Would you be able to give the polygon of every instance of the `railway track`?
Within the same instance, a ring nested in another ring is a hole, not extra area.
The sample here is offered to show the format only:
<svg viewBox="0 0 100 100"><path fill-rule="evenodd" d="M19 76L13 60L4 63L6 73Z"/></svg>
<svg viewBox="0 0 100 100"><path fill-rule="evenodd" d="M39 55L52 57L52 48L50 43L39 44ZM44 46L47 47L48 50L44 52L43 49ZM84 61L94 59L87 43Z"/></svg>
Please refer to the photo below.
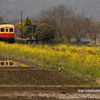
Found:
<svg viewBox="0 0 100 100"><path fill-rule="evenodd" d="M32 44L34 42L38 42L34 39L30 38L24 39L26 38L15 38L15 43L19 43L26 44Z"/></svg>

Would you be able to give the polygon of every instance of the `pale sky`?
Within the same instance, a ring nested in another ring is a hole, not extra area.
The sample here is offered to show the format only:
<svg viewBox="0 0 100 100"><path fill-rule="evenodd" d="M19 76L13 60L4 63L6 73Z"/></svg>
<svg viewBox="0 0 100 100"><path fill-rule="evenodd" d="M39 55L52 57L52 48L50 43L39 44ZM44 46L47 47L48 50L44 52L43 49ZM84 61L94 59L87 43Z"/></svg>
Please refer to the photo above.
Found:
<svg viewBox="0 0 100 100"><path fill-rule="evenodd" d="M24 17L29 16L37 15L42 9L47 9L51 7L63 4L67 6L67 7L76 11L83 12L84 12L91 16L92 15L96 17L96 18L100 20L100 0L0 0L0 16L10 19L15 19L20 18L20 11L23 10L23 15Z"/></svg>

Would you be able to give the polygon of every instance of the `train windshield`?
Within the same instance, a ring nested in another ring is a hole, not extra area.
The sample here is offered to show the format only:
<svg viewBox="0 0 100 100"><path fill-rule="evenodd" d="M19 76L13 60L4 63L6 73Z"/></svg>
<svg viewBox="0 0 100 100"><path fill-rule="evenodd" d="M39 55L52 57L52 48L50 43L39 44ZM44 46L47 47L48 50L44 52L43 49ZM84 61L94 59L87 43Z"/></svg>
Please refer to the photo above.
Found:
<svg viewBox="0 0 100 100"><path fill-rule="evenodd" d="M1 32L4 32L4 28L1 28Z"/></svg>
<svg viewBox="0 0 100 100"><path fill-rule="evenodd" d="M10 28L10 32L13 32L13 28Z"/></svg>

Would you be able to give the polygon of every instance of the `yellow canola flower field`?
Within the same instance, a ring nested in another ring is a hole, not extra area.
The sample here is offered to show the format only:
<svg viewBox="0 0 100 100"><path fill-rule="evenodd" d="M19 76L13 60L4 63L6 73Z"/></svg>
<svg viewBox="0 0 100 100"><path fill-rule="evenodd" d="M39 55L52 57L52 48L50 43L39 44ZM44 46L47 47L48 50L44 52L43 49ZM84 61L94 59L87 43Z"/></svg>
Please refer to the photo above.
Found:
<svg viewBox="0 0 100 100"><path fill-rule="evenodd" d="M84 46L80 47L74 46L69 46L62 44L58 45L51 47L53 46L43 45L34 45L36 46L21 44L9 44L4 42L0 42L0 53L21 58L23 57L27 59L36 60L45 65L53 66L62 68L66 70L75 71L73 72L90 75L93 77L100 77L100 49L98 48L88 47Z"/></svg>

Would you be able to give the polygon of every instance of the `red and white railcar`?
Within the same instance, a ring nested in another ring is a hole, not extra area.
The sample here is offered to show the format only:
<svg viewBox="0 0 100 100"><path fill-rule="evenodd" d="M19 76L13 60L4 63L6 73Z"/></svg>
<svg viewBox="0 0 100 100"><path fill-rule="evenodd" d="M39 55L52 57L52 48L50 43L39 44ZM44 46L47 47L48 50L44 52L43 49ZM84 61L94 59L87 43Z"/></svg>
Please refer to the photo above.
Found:
<svg viewBox="0 0 100 100"><path fill-rule="evenodd" d="M14 32L15 28L14 30L14 25L10 24L3 24L1 25L0 26L0 40L8 41L13 42L15 41Z"/></svg>

